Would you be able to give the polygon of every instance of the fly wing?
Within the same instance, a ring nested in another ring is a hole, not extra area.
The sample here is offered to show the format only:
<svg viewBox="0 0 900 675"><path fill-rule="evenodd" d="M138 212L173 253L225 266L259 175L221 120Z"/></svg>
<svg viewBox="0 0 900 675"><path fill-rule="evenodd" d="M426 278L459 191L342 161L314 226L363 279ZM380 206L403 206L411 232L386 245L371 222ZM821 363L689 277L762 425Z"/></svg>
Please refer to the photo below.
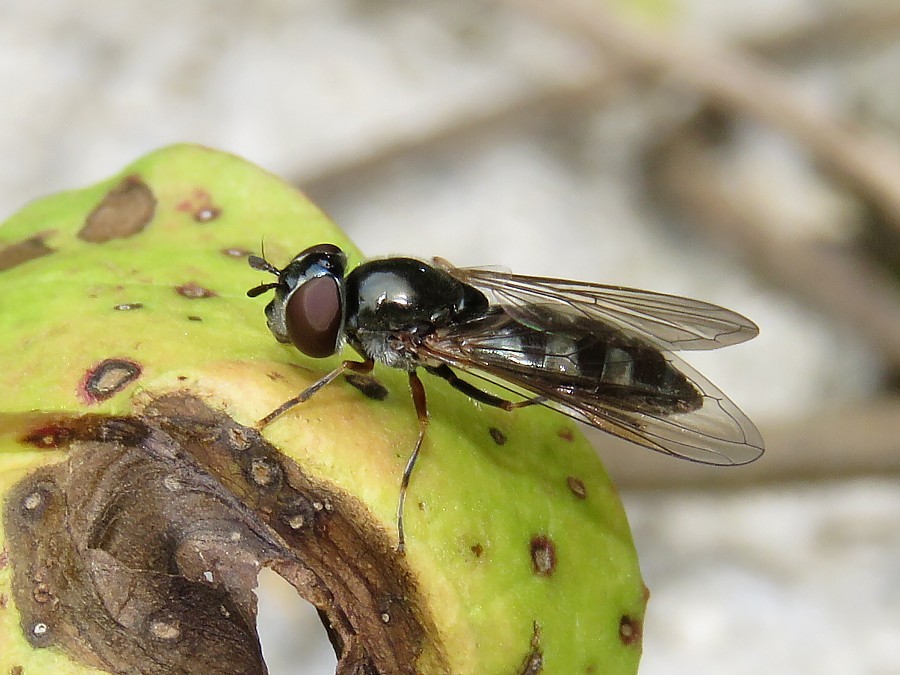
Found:
<svg viewBox="0 0 900 675"><path fill-rule="evenodd" d="M681 373L696 390L697 398L688 405L680 405L650 388L602 383L566 368L565 361L577 362L576 340L563 341L570 346L548 351L548 344L524 346L535 334L534 330L501 313L498 319L466 324L431 334L420 347L420 354L491 382L520 395L522 390L543 398L541 403L572 418L637 444L665 454L705 464L720 465L738 465L752 462L764 452L764 444L758 430L742 411L709 381L680 359L669 353L661 355Z"/></svg>
<svg viewBox="0 0 900 675"><path fill-rule="evenodd" d="M758 327L746 317L722 307L694 299L637 289L550 278L518 275L485 268L459 268L438 257L433 261L453 277L486 293L510 315L520 322L537 330L566 332L570 323L599 321L628 333L639 335L667 351L708 350L741 343L758 335ZM567 314L569 323L559 321ZM544 311L553 306L554 312Z"/></svg>

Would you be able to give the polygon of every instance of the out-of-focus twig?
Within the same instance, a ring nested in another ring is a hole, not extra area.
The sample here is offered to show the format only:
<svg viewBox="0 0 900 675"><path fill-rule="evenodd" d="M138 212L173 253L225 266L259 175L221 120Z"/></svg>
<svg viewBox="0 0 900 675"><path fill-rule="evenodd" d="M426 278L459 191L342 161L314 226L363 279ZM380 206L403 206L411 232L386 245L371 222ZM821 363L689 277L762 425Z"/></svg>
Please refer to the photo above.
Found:
<svg viewBox="0 0 900 675"><path fill-rule="evenodd" d="M405 128L395 135L386 137L350 157L339 160L330 166L319 167L313 174L293 176L293 182L317 200L326 199L329 193L376 174L393 161L438 152L445 148L473 147L483 141L526 128L531 124L568 111L587 108L588 104L599 106L604 97L613 96L628 73L621 69L612 70L601 68L598 62L596 68L588 68L580 75L525 91L517 96L500 98L460 111L449 119L426 119L419 128Z"/></svg>
<svg viewBox="0 0 900 675"><path fill-rule="evenodd" d="M640 68L651 74L666 76L735 113L747 115L772 126L802 144L817 160L824 169L843 179L883 211L887 220L900 232L900 149L889 139L844 120L836 119L811 101L805 100L787 80L746 54L693 40L689 42L669 32L641 28L625 20L605 4L596 0L504 0L508 3L528 10L574 35L580 35L589 40L608 57L630 69Z"/></svg>
<svg viewBox="0 0 900 675"><path fill-rule="evenodd" d="M546 81L521 94L462 108L448 116L424 120L419 127L403 127L358 150L308 172L295 175L292 181L318 200L326 202L331 194L376 174L395 160L420 156L463 145L471 147L505 133L516 132L555 115L594 108L604 104L618 92L628 92L629 76L648 73L648 64L642 60L618 58L615 63L599 57L593 66L588 65L583 73L561 82ZM838 27L848 27L857 40L871 34L880 35L900 31L900 8L889 6L848 8L826 15L819 21L772 36L746 37L742 43L745 48L779 57L795 49L803 51L803 45L829 40Z"/></svg>
<svg viewBox="0 0 900 675"><path fill-rule="evenodd" d="M770 226L771 212L762 207L754 196L736 191L728 181L728 175L702 138L697 126L684 125L654 149L651 179L654 193L687 210L693 226L706 228L712 235L735 246L750 263L756 266L760 277L787 288L836 318L847 322L891 363L900 370L900 292L891 277L869 264L860 256L847 247L801 236L780 235Z"/></svg>
<svg viewBox="0 0 900 675"><path fill-rule="evenodd" d="M676 462L664 456L642 450L594 429L586 429L586 433L598 449L611 476L622 488L686 488L744 484L769 484L780 481L819 480L865 475L900 475L900 399L886 399L846 408L819 413L807 418L760 427L766 442L766 453L755 463L738 467L712 467L686 462Z"/></svg>
<svg viewBox="0 0 900 675"><path fill-rule="evenodd" d="M774 59L803 59L811 56L833 58L837 55L845 56L847 52L867 50L897 41L900 36L900 3L875 3L863 2L858 4L843 3L829 11L825 8L805 22L788 26L781 30L767 31L764 35L749 35L741 41L741 46L755 53Z"/></svg>

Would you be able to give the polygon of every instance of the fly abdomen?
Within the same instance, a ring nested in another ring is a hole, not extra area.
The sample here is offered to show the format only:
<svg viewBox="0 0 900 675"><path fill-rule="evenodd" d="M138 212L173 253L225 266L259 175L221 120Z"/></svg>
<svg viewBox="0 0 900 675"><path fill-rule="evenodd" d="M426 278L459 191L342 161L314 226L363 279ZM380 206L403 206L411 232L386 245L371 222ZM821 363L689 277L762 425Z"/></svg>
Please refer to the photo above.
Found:
<svg viewBox="0 0 900 675"><path fill-rule="evenodd" d="M634 339L623 341L618 332L581 338L577 355L581 376L596 382L596 394L618 402L621 406L638 411L643 410L656 413L682 413L699 408L702 404L702 397L695 386L665 358L665 354L653 346Z"/></svg>
<svg viewBox="0 0 900 675"><path fill-rule="evenodd" d="M651 344L596 322L586 326L574 321L552 322L566 328L544 331L525 325L500 312L495 312L460 329L463 349L475 361L488 364L497 369L514 371L520 381L540 379L541 385L605 401L609 404L626 410L656 414L682 413L701 408L703 401L700 392L686 376L669 363L662 352Z"/></svg>

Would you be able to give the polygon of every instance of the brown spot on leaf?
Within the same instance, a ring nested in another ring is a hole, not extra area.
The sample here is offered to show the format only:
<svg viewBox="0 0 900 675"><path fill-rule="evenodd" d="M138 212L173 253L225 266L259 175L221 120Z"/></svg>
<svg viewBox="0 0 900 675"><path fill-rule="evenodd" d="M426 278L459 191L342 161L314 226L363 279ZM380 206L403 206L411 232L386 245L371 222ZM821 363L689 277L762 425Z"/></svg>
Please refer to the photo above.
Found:
<svg viewBox="0 0 900 675"><path fill-rule="evenodd" d="M221 209L211 205L198 208L194 213L194 219L198 222L208 222L217 219L221 214Z"/></svg>
<svg viewBox="0 0 900 675"><path fill-rule="evenodd" d="M190 198L183 200L176 205L176 210L190 213L195 221L203 223L217 219L221 214L221 209L213 203L211 195L205 190L199 188L194 190Z"/></svg>
<svg viewBox="0 0 900 675"><path fill-rule="evenodd" d="M20 665L15 665L10 668L9 675L24 675L24 670L22 666Z"/></svg>
<svg viewBox="0 0 900 675"><path fill-rule="evenodd" d="M535 621L533 624L533 631L530 644L530 650L524 659L521 667L519 671L519 675L536 675L542 672L544 663L543 658L543 651L540 644L541 638L541 626Z"/></svg>
<svg viewBox="0 0 900 675"><path fill-rule="evenodd" d="M352 386L358 390L365 396L371 399L380 401L384 400L388 397L389 393L388 389L375 378L368 375L350 373L344 376L344 379Z"/></svg>
<svg viewBox="0 0 900 675"><path fill-rule="evenodd" d="M250 465L249 474L254 484L262 488L270 489L279 487L283 476L281 468L277 461L269 457L258 457L251 460Z"/></svg>
<svg viewBox="0 0 900 675"><path fill-rule="evenodd" d="M494 442L498 445L503 445L507 442L507 438L505 434L499 428L491 426L488 431L490 435Z"/></svg>
<svg viewBox="0 0 900 675"><path fill-rule="evenodd" d="M87 217L84 225L78 233L78 237L90 243L103 243L111 240L131 237L141 232L153 218L156 206L156 199L149 187L138 175L132 175L127 177L111 190Z"/></svg>
<svg viewBox="0 0 900 675"><path fill-rule="evenodd" d="M568 427L563 427L559 429L558 434L559 437L568 442L573 442L575 437L572 429Z"/></svg>
<svg viewBox="0 0 900 675"><path fill-rule="evenodd" d="M196 322L202 322L202 318L196 315L188 315L187 318L189 321Z"/></svg>
<svg viewBox="0 0 900 675"><path fill-rule="evenodd" d="M55 449L66 445L69 441L69 430L67 425L63 424L50 424L43 425L31 431L22 438L21 442L37 448L46 449Z"/></svg>
<svg viewBox="0 0 900 675"><path fill-rule="evenodd" d="M46 647L50 645L52 636L50 631L50 627L45 621L39 621L32 624L30 629L27 634L27 638L32 645L36 647Z"/></svg>
<svg viewBox="0 0 900 675"><path fill-rule="evenodd" d="M108 399L125 388L141 375L142 369L137 363L124 359L106 359L87 371L79 387L81 398L88 404L94 404Z"/></svg>
<svg viewBox="0 0 900 675"><path fill-rule="evenodd" d="M302 495L298 495L287 504L282 507L280 517L292 530L297 531L307 528L312 528L316 521L316 515L317 511L311 503Z"/></svg>
<svg viewBox="0 0 900 675"><path fill-rule="evenodd" d="M225 438L234 451L243 451L251 447L254 440L254 435L248 430L243 427L231 427L226 430Z"/></svg>
<svg viewBox="0 0 900 675"><path fill-rule="evenodd" d="M530 549L533 571L540 576L551 576L555 571L557 560L555 546L550 538L544 535L540 535L532 538L530 544Z"/></svg>
<svg viewBox="0 0 900 675"><path fill-rule="evenodd" d="M33 591L33 598L36 603L41 604L47 604L54 607L58 600L53 592L51 585L45 582L40 582L35 584Z"/></svg>
<svg viewBox="0 0 900 675"><path fill-rule="evenodd" d="M145 306L141 303L123 303L114 306L113 309L117 311L129 311L142 309Z"/></svg>
<svg viewBox="0 0 900 675"><path fill-rule="evenodd" d="M570 491L579 499L585 499L587 495L586 491L586 487L583 481L576 477L572 476L567 476L567 485Z"/></svg>
<svg viewBox="0 0 900 675"><path fill-rule="evenodd" d="M51 254L55 251L47 245L45 240L53 232L49 232L40 233L22 241L5 246L0 249L0 271L5 271L29 261Z"/></svg>
<svg viewBox="0 0 900 675"><path fill-rule="evenodd" d="M484 551L483 547L480 543L476 543L470 547L470 549L476 558L480 558Z"/></svg>
<svg viewBox="0 0 900 675"><path fill-rule="evenodd" d="M178 640L182 634L180 624L177 618L168 616L160 618L156 618L150 621L149 626L149 631L152 636L158 640L171 641Z"/></svg>
<svg viewBox="0 0 900 675"><path fill-rule="evenodd" d="M620 639L624 645L629 646L640 642L642 635L642 622L627 615L622 615L619 626L619 635Z"/></svg>
<svg viewBox="0 0 900 675"><path fill-rule="evenodd" d="M193 282L190 282L176 287L176 292L183 297L190 299L200 299L214 297L218 295L213 291L203 287L198 284Z"/></svg>
<svg viewBox="0 0 900 675"><path fill-rule="evenodd" d="M9 560L9 556L7 551L4 547L4 549L0 550L0 570L4 570L7 565Z"/></svg>
<svg viewBox="0 0 900 675"><path fill-rule="evenodd" d="M234 258L244 258L248 257L253 254L251 251L238 247L229 247L221 250L221 252L226 256Z"/></svg>
<svg viewBox="0 0 900 675"><path fill-rule="evenodd" d="M0 593L0 610L5 609L7 609L6 608L8 604L8 597L5 593Z"/></svg>
<svg viewBox="0 0 900 675"><path fill-rule="evenodd" d="M23 495L19 503L19 512L22 518L30 521L39 522L47 509L53 501L55 491L55 485L49 482L42 482L34 485L33 489L27 493Z"/></svg>

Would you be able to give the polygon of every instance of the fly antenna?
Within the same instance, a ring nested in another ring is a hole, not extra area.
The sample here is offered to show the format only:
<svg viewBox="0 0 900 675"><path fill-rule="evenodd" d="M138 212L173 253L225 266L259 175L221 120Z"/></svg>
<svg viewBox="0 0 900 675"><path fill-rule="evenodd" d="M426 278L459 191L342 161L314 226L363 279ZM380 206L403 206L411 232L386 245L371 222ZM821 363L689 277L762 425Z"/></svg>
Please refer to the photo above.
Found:
<svg viewBox="0 0 900 675"><path fill-rule="evenodd" d="M268 261L265 252L265 245L264 238L261 238L261 256L251 255L248 258L248 262L250 267L258 271L268 272L277 276L279 276L282 271L269 262Z"/></svg>
<svg viewBox="0 0 900 675"><path fill-rule="evenodd" d="M266 283L257 286L247 291L247 296L252 298L257 296L263 293L278 287L280 285L277 283Z"/></svg>
<svg viewBox="0 0 900 675"><path fill-rule="evenodd" d="M282 271L267 261L264 256L262 257L254 255L250 255L248 258L248 262L251 268L260 271L268 272L277 276L279 276Z"/></svg>
<svg viewBox="0 0 900 675"><path fill-rule="evenodd" d="M279 277L282 271L270 263L265 256L264 239L261 239L261 248L262 256L250 255L248 258L248 263L253 270L267 272ZM273 283L264 283L248 290L246 294L251 298L278 287L279 283L275 282Z"/></svg>

